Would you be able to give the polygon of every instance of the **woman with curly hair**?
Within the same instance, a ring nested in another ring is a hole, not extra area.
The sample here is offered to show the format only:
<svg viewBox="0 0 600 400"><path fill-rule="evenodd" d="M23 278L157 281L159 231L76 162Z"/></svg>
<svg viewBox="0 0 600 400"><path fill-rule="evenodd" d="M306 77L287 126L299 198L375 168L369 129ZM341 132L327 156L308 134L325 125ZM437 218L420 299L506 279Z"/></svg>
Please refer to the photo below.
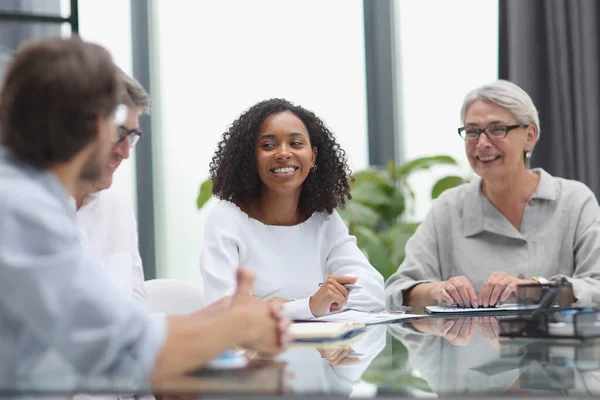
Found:
<svg viewBox="0 0 600 400"><path fill-rule="evenodd" d="M350 197L350 173L345 153L336 142L333 134L314 113L282 99L269 99L256 104L241 115L224 134L210 165L210 173L213 183L213 194L222 201L213 209L207 221L204 246L201 257L201 269L207 301L212 302L235 291L235 271L240 264L255 269L257 277L252 293L258 297L278 291L272 301L283 303L284 313L295 319L310 319L346 307L366 311L382 310L384 306L384 285L382 276L370 264L357 245L335 208L343 206Z"/></svg>

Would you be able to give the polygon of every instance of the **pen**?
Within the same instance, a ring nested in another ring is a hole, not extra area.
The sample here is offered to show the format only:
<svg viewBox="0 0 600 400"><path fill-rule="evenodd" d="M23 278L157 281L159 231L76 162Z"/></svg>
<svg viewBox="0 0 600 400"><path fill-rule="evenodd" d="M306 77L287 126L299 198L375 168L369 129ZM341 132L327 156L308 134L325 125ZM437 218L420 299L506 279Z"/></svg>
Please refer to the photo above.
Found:
<svg viewBox="0 0 600 400"><path fill-rule="evenodd" d="M362 286L357 285L345 284L346 285L342 285L349 290L357 290L362 289ZM319 283L319 286L322 286L323 284L324 283Z"/></svg>

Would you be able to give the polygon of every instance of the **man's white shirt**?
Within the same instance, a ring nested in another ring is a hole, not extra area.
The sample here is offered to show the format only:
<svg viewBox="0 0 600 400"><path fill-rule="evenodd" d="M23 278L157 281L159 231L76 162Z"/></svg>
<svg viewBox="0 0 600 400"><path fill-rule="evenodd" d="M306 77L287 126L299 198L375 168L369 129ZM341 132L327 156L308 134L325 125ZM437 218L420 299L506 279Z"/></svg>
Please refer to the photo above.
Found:
<svg viewBox="0 0 600 400"><path fill-rule="evenodd" d="M112 281L125 292L130 292L135 300L145 305L147 304L144 286L144 277L142 261L139 253L137 227L134 211L129 200L110 188L88 196L81 208L77 211L81 240L83 244L94 258L100 263ZM101 396L95 395L78 394L74 399L79 400L107 400L140 398L152 400L153 396L134 396L130 394L105 395Z"/></svg>
<svg viewBox="0 0 600 400"><path fill-rule="evenodd" d="M146 294L144 288L144 272L138 246L137 224L133 208L129 200L112 189L108 189L88 196L77 213L82 233L82 240L88 248L93 258L100 263L111 279L119 288L131 292L135 300L146 305Z"/></svg>

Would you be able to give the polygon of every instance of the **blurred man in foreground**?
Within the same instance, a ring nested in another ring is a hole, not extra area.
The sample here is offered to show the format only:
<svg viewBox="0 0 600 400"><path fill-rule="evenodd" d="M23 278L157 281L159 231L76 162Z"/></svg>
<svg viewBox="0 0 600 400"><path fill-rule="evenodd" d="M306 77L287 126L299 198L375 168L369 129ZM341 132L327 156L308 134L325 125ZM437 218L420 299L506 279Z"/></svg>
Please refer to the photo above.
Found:
<svg viewBox="0 0 600 400"><path fill-rule="evenodd" d="M87 253L79 238L73 199L79 180L97 181L107 163L111 148L118 139L114 120L121 87L118 72L108 52L101 47L73 37L68 39L55 38L29 43L20 49L9 66L0 98L0 279L0 349L0 382L32 378L43 360L54 359L53 371L61 375L58 361L82 376L113 376L155 379L192 370L199 367L228 348L242 346L273 354L283 350L288 321L279 318L274 306L252 299L250 293L254 277L243 269L238 270L238 290L229 304L219 304L188 316L179 317L153 318L126 293L114 286L101 268Z"/></svg>

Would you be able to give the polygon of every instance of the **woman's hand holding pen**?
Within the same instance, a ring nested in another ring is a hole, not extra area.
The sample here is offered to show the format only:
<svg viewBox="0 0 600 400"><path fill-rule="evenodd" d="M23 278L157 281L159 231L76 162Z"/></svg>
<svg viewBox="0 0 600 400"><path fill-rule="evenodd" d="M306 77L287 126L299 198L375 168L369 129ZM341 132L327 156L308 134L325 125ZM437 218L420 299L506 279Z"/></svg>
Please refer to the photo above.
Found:
<svg viewBox="0 0 600 400"><path fill-rule="evenodd" d="M355 284L358 278L349 276L329 276L325 282L323 282L319 289L314 295L310 297L309 306L312 313L315 317L320 317L330 311L338 311L346 304L350 290L343 286L349 284Z"/></svg>

